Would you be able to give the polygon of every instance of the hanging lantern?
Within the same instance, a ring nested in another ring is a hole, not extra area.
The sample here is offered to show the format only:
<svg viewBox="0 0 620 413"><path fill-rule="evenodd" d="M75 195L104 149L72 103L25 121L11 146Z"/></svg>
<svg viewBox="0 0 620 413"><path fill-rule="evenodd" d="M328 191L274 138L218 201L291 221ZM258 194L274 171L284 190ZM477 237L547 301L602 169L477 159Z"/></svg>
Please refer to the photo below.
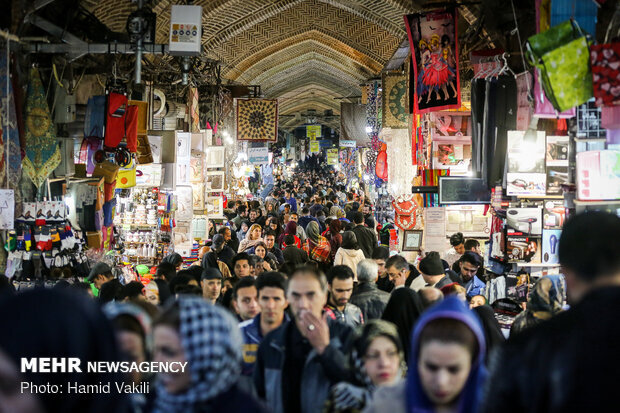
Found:
<svg viewBox="0 0 620 413"><path fill-rule="evenodd" d="M383 144L379 153L377 156L375 171L377 177L387 182L388 176L388 172L387 151L386 153L387 145Z"/></svg>

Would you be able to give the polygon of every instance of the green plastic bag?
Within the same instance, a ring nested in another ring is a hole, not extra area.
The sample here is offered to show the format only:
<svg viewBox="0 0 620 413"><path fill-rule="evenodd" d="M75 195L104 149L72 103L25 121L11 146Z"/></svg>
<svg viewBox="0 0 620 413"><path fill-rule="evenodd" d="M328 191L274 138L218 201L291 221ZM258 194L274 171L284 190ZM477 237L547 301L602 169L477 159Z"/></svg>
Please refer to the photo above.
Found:
<svg viewBox="0 0 620 413"><path fill-rule="evenodd" d="M593 97L593 91L589 52L589 41L579 27L576 21L571 19L544 32L529 38L527 44L527 55L531 64L539 70L541 82L546 95L549 100L558 112L566 111L587 101Z"/></svg>

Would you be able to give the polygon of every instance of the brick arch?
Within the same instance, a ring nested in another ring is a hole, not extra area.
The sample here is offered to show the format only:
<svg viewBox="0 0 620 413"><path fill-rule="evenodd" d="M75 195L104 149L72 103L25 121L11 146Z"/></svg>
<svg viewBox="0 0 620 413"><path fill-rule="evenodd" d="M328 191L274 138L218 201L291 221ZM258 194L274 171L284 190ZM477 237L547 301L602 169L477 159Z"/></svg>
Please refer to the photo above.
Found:
<svg viewBox="0 0 620 413"><path fill-rule="evenodd" d="M227 78L252 83L259 73L265 72L286 62L312 52L333 60L347 66L366 77L380 72L383 64L341 42L317 30L310 30L260 50L245 59L224 73Z"/></svg>

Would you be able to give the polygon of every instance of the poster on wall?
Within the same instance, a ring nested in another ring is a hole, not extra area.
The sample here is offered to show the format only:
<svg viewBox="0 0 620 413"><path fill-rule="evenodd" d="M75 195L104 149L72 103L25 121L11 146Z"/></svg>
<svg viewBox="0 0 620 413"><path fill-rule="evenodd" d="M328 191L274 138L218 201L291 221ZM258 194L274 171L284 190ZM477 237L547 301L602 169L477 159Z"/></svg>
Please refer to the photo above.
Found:
<svg viewBox="0 0 620 413"><path fill-rule="evenodd" d="M322 129L321 125L307 125L306 128L306 133L307 131L306 137L310 139L311 140L322 137Z"/></svg>
<svg viewBox="0 0 620 413"><path fill-rule="evenodd" d="M200 184L192 184L193 190L192 198L193 210L196 211L200 211L204 210L204 197L205 193L204 186L201 182Z"/></svg>
<svg viewBox="0 0 620 413"><path fill-rule="evenodd" d="M175 215L176 221L191 221L193 214L193 203L192 186L186 185L177 185L175 192L177 196L177 209Z"/></svg>
<svg viewBox="0 0 620 413"><path fill-rule="evenodd" d="M250 141L277 141L278 133L277 134L278 124L278 102L274 99L237 99L237 140L241 141L245 140Z"/></svg>
<svg viewBox="0 0 620 413"><path fill-rule="evenodd" d="M13 189L0 189L0 229L6 230L14 228L14 210L15 206L14 191Z"/></svg>
<svg viewBox="0 0 620 413"><path fill-rule="evenodd" d="M309 152L312 154L318 154L320 151L320 144L318 140L311 140L309 143Z"/></svg>
<svg viewBox="0 0 620 413"><path fill-rule="evenodd" d="M547 136L546 145L546 163L547 185L547 195L562 195L561 185L569 183L569 136Z"/></svg>
<svg viewBox="0 0 620 413"><path fill-rule="evenodd" d="M206 149L205 154L206 157L204 162L207 168L223 168L225 165L225 146L211 146Z"/></svg>
<svg viewBox="0 0 620 413"><path fill-rule="evenodd" d="M414 113L423 113L445 109L458 109L461 105L457 33L457 10L453 8L403 16L408 35L414 70L413 80L416 93L413 100L414 108Z"/></svg>
<svg viewBox="0 0 620 413"><path fill-rule="evenodd" d="M338 149L327 149L327 164L330 165L337 165L338 163L339 153Z"/></svg>
<svg viewBox="0 0 620 413"><path fill-rule="evenodd" d="M209 219L210 218L223 218L224 216L223 200L222 197L205 197L205 211Z"/></svg>
<svg viewBox="0 0 620 413"><path fill-rule="evenodd" d="M508 131L508 143L507 147L508 159L507 186L507 195L535 195L544 196L546 193L546 173L545 166L546 154L545 133L542 131L538 131L531 141L525 139L525 132L521 131Z"/></svg>
<svg viewBox="0 0 620 413"><path fill-rule="evenodd" d="M204 182L205 186L205 192L220 192L224 191L225 179L225 173L222 171L215 171L213 172L207 172L205 178L206 178Z"/></svg>
<svg viewBox="0 0 620 413"><path fill-rule="evenodd" d="M202 182L203 178L204 164L204 160L203 153L196 150L191 150L190 169L190 183L198 183Z"/></svg>

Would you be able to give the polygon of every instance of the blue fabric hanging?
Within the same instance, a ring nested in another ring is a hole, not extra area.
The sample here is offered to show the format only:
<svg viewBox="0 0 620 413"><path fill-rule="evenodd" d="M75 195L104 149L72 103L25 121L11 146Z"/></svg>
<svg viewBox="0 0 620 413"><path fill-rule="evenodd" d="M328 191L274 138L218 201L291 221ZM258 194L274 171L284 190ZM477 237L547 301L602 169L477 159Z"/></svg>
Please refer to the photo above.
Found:
<svg viewBox="0 0 620 413"><path fill-rule="evenodd" d="M551 19L550 23L551 27L555 26L573 17L578 23L581 29L594 37L597 18L597 6L593 0L551 0Z"/></svg>

